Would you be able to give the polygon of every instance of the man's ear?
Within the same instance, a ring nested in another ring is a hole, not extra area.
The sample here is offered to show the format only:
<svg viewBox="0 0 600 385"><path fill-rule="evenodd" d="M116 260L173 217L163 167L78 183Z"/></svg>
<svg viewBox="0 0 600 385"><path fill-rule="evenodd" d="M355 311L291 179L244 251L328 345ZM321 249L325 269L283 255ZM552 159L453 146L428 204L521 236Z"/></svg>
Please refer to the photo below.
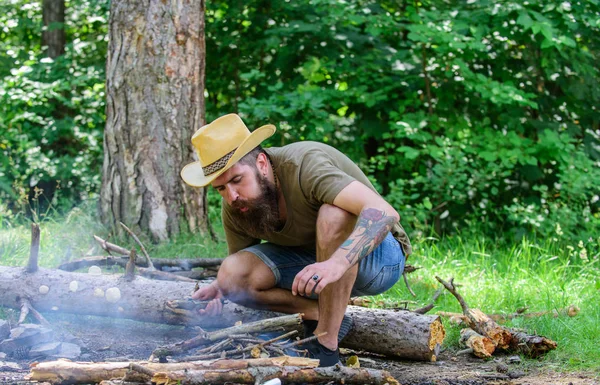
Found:
<svg viewBox="0 0 600 385"><path fill-rule="evenodd" d="M268 168L269 161L265 153L259 153L256 160L256 165L258 172L264 176L266 176Z"/></svg>

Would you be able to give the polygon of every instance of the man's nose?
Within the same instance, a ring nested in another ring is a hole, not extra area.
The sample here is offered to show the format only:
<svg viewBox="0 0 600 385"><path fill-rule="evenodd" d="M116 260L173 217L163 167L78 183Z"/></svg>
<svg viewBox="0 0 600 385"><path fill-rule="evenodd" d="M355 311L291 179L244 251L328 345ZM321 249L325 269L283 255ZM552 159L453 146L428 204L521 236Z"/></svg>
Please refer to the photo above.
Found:
<svg viewBox="0 0 600 385"><path fill-rule="evenodd" d="M230 204L238 199L239 195L236 189L231 186L227 185L226 187L228 199L229 201L228 203Z"/></svg>

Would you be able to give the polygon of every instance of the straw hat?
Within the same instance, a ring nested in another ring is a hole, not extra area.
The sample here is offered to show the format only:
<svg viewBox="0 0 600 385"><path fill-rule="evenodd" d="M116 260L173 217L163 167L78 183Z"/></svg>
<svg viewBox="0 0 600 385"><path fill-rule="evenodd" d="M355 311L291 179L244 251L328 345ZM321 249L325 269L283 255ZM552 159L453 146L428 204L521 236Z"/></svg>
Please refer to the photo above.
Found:
<svg viewBox="0 0 600 385"><path fill-rule="evenodd" d="M229 114L219 118L197 130L191 138L192 143L200 160L184 166L180 174L183 180L189 185L197 187L203 187L207 185L230 168L244 156L275 133L275 125L265 125L255 130L251 133L239 116L235 114Z"/></svg>

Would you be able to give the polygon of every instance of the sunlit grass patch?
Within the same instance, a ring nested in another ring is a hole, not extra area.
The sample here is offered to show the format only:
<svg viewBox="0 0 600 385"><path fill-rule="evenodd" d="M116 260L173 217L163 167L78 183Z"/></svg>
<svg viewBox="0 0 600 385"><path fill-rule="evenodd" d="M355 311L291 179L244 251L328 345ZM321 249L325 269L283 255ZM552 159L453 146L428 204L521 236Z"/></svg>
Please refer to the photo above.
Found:
<svg viewBox="0 0 600 385"><path fill-rule="evenodd" d="M45 217L39 221L40 233L39 265L45 267L54 267L62 262L82 257L94 251L94 242L92 237L94 233L100 233L104 231L93 213L95 209L85 206L72 209L67 215L59 217ZM29 257L31 241L31 229L29 221L23 219L9 223L5 222L0 230L0 264L10 266L23 266Z"/></svg>

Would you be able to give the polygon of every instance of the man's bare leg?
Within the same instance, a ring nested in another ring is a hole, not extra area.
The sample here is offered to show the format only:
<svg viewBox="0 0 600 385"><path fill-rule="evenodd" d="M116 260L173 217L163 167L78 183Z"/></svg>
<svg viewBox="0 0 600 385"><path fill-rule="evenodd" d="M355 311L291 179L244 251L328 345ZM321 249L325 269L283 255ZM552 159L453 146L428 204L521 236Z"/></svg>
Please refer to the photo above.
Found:
<svg viewBox="0 0 600 385"><path fill-rule="evenodd" d="M319 342L324 346L332 350L338 349L338 334L358 271L358 265L354 265L338 281L328 284L319 295L318 305L319 311L318 324L314 334L328 332L323 336L318 338ZM319 211L317 223L317 262L328 260L331 256L348 237L354 228L357 217L335 206L329 205L323 205Z"/></svg>
<svg viewBox="0 0 600 385"><path fill-rule="evenodd" d="M275 276L269 267L255 255L249 252L241 251L226 258L219 270L217 281L220 289L225 297L236 303L252 308L269 310L287 313L303 313L307 319L319 319L319 308L316 300L298 296L293 296L290 290L275 287L276 283Z"/></svg>

